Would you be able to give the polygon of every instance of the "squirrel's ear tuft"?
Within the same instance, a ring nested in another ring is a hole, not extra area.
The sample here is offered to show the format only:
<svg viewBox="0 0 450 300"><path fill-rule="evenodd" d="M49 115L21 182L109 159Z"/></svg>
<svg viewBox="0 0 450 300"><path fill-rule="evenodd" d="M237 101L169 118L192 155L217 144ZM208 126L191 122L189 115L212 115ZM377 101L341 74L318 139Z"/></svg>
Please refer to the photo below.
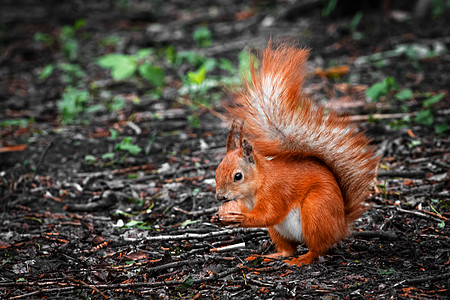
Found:
<svg viewBox="0 0 450 300"><path fill-rule="evenodd" d="M251 163L255 163L254 159L253 148L251 144L247 142L244 138L242 147L243 151L243 156L246 160L247 162Z"/></svg>
<svg viewBox="0 0 450 300"><path fill-rule="evenodd" d="M227 151L227 152L230 151L234 150L240 147L239 142L240 142L237 136L237 131L238 123L235 121L234 121L231 126L227 139L227 145L226 143Z"/></svg>

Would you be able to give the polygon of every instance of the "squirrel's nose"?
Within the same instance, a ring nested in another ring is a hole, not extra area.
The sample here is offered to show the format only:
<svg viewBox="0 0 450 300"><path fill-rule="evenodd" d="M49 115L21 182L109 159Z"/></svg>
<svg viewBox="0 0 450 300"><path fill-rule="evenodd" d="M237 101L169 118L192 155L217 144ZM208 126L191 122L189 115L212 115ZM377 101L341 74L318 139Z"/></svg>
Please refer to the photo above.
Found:
<svg viewBox="0 0 450 300"><path fill-rule="evenodd" d="M223 194L219 193L217 193L216 191L216 199L220 201L224 201L228 199Z"/></svg>

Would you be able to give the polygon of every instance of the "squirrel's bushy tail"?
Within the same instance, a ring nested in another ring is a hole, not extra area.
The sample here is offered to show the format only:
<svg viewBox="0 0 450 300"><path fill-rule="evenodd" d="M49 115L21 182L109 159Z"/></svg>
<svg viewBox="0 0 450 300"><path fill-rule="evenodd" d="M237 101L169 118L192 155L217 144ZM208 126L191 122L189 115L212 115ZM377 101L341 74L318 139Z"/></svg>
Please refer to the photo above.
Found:
<svg viewBox="0 0 450 300"><path fill-rule="evenodd" d="M347 223L351 223L359 217L365 209L362 203L367 195L369 185L376 175L376 170L378 163L378 158L369 145L370 141L343 117L339 117L334 111L329 114L324 114L324 108L313 104L310 99L304 96L301 88L304 82L306 71L304 65L308 57L308 50L282 45L275 49L270 46L263 53L261 68L257 70L251 66L251 82L235 95L228 108L229 116L232 120L240 120L244 122L244 130L248 139L259 153L268 156L286 155L313 156L323 160L336 176L344 198Z"/></svg>

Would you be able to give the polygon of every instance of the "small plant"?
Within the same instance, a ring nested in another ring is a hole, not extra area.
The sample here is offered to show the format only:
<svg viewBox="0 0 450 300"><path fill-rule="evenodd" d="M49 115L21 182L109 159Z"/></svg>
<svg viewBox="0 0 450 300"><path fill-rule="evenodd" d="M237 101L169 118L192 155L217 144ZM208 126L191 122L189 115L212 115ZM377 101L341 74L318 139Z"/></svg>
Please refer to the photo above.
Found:
<svg viewBox="0 0 450 300"><path fill-rule="evenodd" d="M34 122L34 118L26 119L20 118L22 119L16 119L4 120L0 122L0 127L12 127L27 128L29 123L32 122L30 123Z"/></svg>
<svg viewBox="0 0 450 300"><path fill-rule="evenodd" d="M432 16L433 18L437 18L441 16L444 12L446 8L450 8L450 1L448 0L431 0L433 6L432 11Z"/></svg>
<svg viewBox="0 0 450 300"><path fill-rule="evenodd" d="M387 77L384 81L376 83L369 88L366 92L366 96L374 102L379 100L382 96L386 96L390 92L396 91L399 89L399 85L393 77Z"/></svg>
<svg viewBox="0 0 450 300"><path fill-rule="evenodd" d="M437 103L444 97L443 93L436 95L429 98L423 102L423 110L419 111L415 118L415 122L416 122L423 125L430 126L434 123L434 116L432 110L432 106Z"/></svg>
<svg viewBox="0 0 450 300"><path fill-rule="evenodd" d="M210 47L212 44L212 35L210 30L205 26L201 26L194 31L193 36L194 39L199 47L203 48Z"/></svg>
<svg viewBox="0 0 450 300"><path fill-rule="evenodd" d="M118 144L115 146L115 150L118 151L128 151L130 154L135 155L139 154L142 150L138 145L134 145L132 142L132 138L130 137L124 137L122 141Z"/></svg>
<svg viewBox="0 0 450 300"><path fill-rule="evenodd" d="M36 42L40 42L48 46L52 45L54 42L54 38L50 35L45 33L37 32L36 32L33 37L33 38Z"/></svg>
<svg viewBox="0 0 450 300"><path fill-rule="evenodd" d="M85 78L85 73L81 67L77 64L65 63L61 63L59 64L58 64L57 68L62 71L61 79L63 83L69 84L72 85L79 82L84 76Z"/></svg>
<svg viewBox="0 0 450 300"><path fill-rule="evenodd" d="M39 79L42 81L46 81L47 78L53 73L54 69L54 65L52 64L47 64L42 70L39 75Z"/></svg>
<svg viewBox="0 0 450 300"><path fill-rule="evenodd" d="M338 2L338 0L323 0L324 6L322 9L322 16L324 17L328 17L334 10L335 9Z"/></svg>
<svg viewBox="0 0 450 300"><path fill-rule="evenodd" d="M362 11L357 11L354 16L348 25L348 28L351 30L349 31L355 32L358 26L364 15Z"/></svg>
<svg viewBox="0 0 450 300"><path fill-rule="evenodd" d="M389 65L391 59L396 57L405 56L411 60L412 66L418 69L420 68L419 60L420 60L433 58L447 54L448 50L445 44L441 42L437 41L430 45L426 44L413 43L411 44L401 44L397 45L394 49L365 56L358 57L355 62L356 65L367 63L373 63L375 66L382 67Z"/></svg>
<svg viewBox="0 0 450 300"><path fill-rule="evenodd" d="M99 44L102 46L108 47L109 46L116 46L121 43L122 40L123 39L118 36L107 36L101 39L100 38Z"/></svg>
<svg viewBox="0 0 450 300"><path fill-rule="evenodd" d="M66 25L62 28L59 37L59 42L60 40L62 50L66 58L70 61L72 61L78 58L78 54L79 46L78 40L76 38L76 32L85 25L86 21L85 19L80 19L75 21L73 26Z"/></svg>
<svg viewBox="0 0 450 300"><path fill-rule="evenodd" d="M117 54L108 54L98 59L98 64L103 68L111 70L111 74L114 80L126 80L138 74L156 87L162 87L164 83L165 74L163 69L152 64L152 59L153 49L140 49L135 55Z"/></svg>
<svg viewBox="0 0 450 300"><path fill-rule="evenodd" d="M92 155L86 155L85 158L85 162L87 165L91 165L95 163L96 161L96 157Z"/></svg>
<svg viewBox="0 0 450 300"><path fill-rule="evenodd" d="M413 97L413 93L412 90L408 89L405 89L395 94L395 98L398 100L403 101L411 99Z"/></svg>
<svg viewBox="0 0 450 300"><path fill-rule="evenodd" d="M86 90L82 90L74 88L75 87L68 86L65 90L59 103L59 109L61 113L62 123L65 124L73 123L85 109L86 107L89 96L89 94Z"/></svg>

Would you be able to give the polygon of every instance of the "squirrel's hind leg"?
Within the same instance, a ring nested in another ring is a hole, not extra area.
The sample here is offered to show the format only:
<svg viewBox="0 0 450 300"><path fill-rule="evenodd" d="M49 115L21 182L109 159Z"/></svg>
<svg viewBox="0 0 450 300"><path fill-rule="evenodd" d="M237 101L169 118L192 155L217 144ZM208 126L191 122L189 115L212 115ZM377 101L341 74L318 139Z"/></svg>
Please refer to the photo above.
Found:
<svg viewBox="0 0 450 300"><path fill-rule="evenodd" d="M268 228L269 234L271 238L274 243L277 250L277 252L273 254L268 255L264 256L270 258L279 257L287 257L292 256L296 254L298 242L293 241L285 238L273 227L272 226Z"/></svg>
<svg viewBox="0 0 450 300"><path fill-rule="evenodd" d="M348 229L345 219L344 204L341 193L335 181L331 180L327 184L323 184L320 188L309 194L304 200L301 209L303 226L302 231L309 252L296 258L286 261L289 265L295 265L299 266L309 264L319 257L325 255L329 248L341 240L346 236Z"/></svg>
<svg viewBox="0 0 450 300"><path fill-rule="evenodd" d="M266 255L253 255L245 259L248 260L253 260L258 257L264 258L264 262L270 262L275 259L283 258L296 255L297 247L298 243L294 241L289 240L285 238L272 226L268 227L269 234L276 247L277 251L278 252Z"/></svg>
<svg viewBox="0 0 450 300"><path fill-rule="evenodd" d="M314 260L318 258L319 254L319 253L311 251L310 251L305 254L298 257L293 258L285 260L283 261L290 265L294 265L298 267L312 263Z"/></svg>

